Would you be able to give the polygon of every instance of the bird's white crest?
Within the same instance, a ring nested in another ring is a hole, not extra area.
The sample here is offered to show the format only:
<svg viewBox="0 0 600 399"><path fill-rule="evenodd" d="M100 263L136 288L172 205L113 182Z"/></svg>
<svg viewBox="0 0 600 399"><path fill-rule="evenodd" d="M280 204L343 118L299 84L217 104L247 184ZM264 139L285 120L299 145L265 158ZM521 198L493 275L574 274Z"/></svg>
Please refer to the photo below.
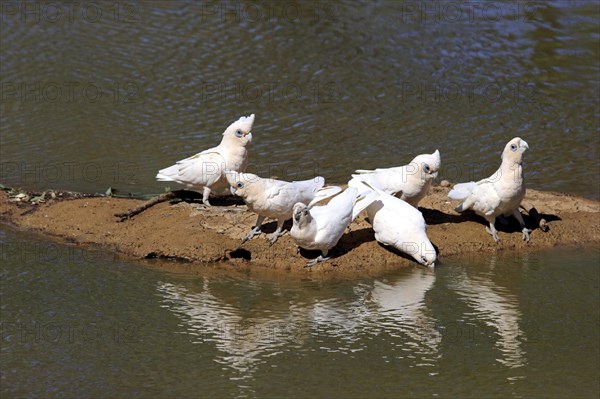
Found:
<svg viewBox="0 0 600 399"><path fill-rule="evenodd" d="M431 179L436 178L441 165L441 158L439 150L436 149L435 153L429 154L422 154L415 157L411 162L414 167L414 173L420 173L423 180L427 180Z"/></svg>
<svg viewBox="0 0 600 399"><path fill-rule="evenodd" d="M238 130L241 131L242 137L246 138L247 137L250 142L252 138L252 129L255 117L253 113L250 116L244 116L240 117L237 121L233 122L225 131L222 135L234 135Z"/></svg>
<svg viewBox="0 0 600 399"><path fill-rule="evenodd" d="M227 181L223 173L225 169L236 171L245 171L248 163L248 155L247 146L252 140L252 128L254 120L254 113L247 117L242 117L233 123L225 130L220 144L213 148L203 151L185 159L179 161L174 165L159 171L155 178L160 181L173 181L191 187L203 188L203 202L209 206L208 198L212 189L227 186Z"/></svg>

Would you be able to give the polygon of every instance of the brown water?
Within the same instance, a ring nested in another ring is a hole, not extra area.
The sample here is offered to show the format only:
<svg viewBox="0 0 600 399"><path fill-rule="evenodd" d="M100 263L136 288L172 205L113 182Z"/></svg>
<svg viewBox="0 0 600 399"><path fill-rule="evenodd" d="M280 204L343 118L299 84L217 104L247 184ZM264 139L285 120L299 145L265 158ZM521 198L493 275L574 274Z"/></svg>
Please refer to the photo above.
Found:
<svg viewBox="0 0 600 399"><path fill-rule="evenodd" d="M284 2L196 3L149 1L139 3L113 2L45 3L0 2L0 183L37 189L58 188L97 192L111 187L138 194L157 193L165 186L154 181L156 170L217 143L223 129L240 115L256 112L250 170L287 179L306 178L318 173L335 182L345 182L354 169L404 164L416 154L440 149L443 165L441 177L456 181L482 178L495 171L503 144L517 134L530 144L525 167L529 187L572 192L599 199L599 4L593 1L551 2ZM326 282L285 278L260 279L200 269L196 275L172 274L123 261L112 254L59 245L3 227L0 231L0 397L520 397L598 397L600 376L599 248L518 253L446 262L434 271L414 267L376 278Z"/></svg>

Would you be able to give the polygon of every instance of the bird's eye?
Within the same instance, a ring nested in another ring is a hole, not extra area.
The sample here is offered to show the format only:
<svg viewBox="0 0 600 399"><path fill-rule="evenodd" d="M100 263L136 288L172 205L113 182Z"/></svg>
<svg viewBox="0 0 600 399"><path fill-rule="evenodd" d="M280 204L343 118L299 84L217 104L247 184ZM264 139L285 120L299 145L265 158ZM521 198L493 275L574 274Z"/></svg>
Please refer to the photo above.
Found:
<svg viewBox="0 0 600 399"><path fill-rule="evenodd" d="M237 182L236 186L238 187L236 188L243 188L244 186L245 185L241 182Z"/></svg>
<svg viewBox="0 0 600 399"><path fill-rule="evenodd" d="M512 151L516 151L517 147L516 144L511 144L511 147L510 147Z"/></svg>
<svg viewBox="0 0 600 399"><path fill-rule="evenodd" d="M236 137L242 137L243 135L242 131L239 128L235 133Z"/></svg>
<svg viewBox="0 0 600 399"><path fill-rule="evenodd" d="M430 173L430 169L429 165L425 164L423 166L423 171L424 169L425 173Z"/></svg>

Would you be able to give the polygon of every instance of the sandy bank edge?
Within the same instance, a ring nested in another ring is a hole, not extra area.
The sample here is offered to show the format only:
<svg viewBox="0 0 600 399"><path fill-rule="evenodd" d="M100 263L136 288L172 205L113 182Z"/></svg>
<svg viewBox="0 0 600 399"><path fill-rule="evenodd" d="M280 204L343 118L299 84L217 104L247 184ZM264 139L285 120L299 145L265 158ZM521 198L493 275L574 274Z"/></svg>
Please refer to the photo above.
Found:
<svg viewBox="0 0 600 399"><path fill-rule="evenodd" d="M85 246L99 246L136 259L160 259L171 260L166 262L150 261L152 265L168 269L188 271L209 267L230 269L246 273L282 273L286 275L309 276L321 275L338 277L372 275L407 266L418 267L415 262L387 249L376 242L365 214L361 214L350 226L338 244L330 253L333 259L310 269L304 267L307 260L316 256L319 252L299 251L289 235L284 236L272 247L265 239L265 234L242 245L240 241L255 221L255 216L239 201L223 200L226 205L209 207L193 202L161 203L122 223L113 215L140 204L139 200L104 197L65 199L53 199L37 205L11 203L6 192L0 190L0 221L22 229L35 231L54 240ZM511 217L509 225L498 224L500 243L496 244L485 231L483 219L471 213L463 215L457 214L453 209L456 204L447 200L448 188L436 186L422 202L420 208L429 226L428 235L438 250L438 266L443 265L444 259L461 257L474 258L493 253L516 253L562 246L597 246L600 242L600 202L561 193L528 190L524 203L527 209L533 206L548 223L549 231L543 232L538 228L534 229L529 243L523 242L518 224ZM274 230L275 223L268 221L263 231L268 234ZM533 219L525 216L526 223L533 229Z"/></svg>

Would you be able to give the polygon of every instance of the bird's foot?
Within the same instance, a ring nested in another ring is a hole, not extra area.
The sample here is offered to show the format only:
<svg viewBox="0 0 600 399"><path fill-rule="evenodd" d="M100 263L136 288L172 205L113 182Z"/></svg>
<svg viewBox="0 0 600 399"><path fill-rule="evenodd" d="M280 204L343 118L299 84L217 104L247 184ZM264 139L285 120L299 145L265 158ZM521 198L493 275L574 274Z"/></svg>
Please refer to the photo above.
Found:
<svg viewBox="0 0 600 399"><path fill-rule="evenodd" d="M208 199L204 199L203 198L202 203L205 205L209 207L211 206L211 205Z"/></svg>
<svg viewBox="0 0 600 399"><path fill-rule="evenodd" d="M318 257L308 262L306 262L308 263L304 266L310 268L315 265L319 263L327 260L331 258L329 257L324 257L321 255L318 256Z"/></svg>
<svg viewBox="0 0 600 399"><path fill-rule="evenodd" d="M493 238L496 243L500 242L499 241L498 234L497 236L497 231L493 231L487 226L486 225L486 230Z"/></svg>
<svg viewBox="0 0 600 399"><path fill-rule="evenodd" d="M532 231L531 229L527 229L525 226L522 230L523 240L527 242L531 241L530 240L530 234Z"/></svg>
<svg viewBox="0 0 600 399"><path fill-rule="evenodd" d="M242 243L248 241L254 237L261 234L262 232L260 228L253 228L248 235L241 239Z"/></svg>
<svg viewBox="0 0 600 399"><path fill-rule="evenodd" d="M268 239L268 240L271 246L272 245L276 243L279 237L283 236L286 232L287 234L287 230L283 230L285 231L278 232L274 232Z"/></svg>

